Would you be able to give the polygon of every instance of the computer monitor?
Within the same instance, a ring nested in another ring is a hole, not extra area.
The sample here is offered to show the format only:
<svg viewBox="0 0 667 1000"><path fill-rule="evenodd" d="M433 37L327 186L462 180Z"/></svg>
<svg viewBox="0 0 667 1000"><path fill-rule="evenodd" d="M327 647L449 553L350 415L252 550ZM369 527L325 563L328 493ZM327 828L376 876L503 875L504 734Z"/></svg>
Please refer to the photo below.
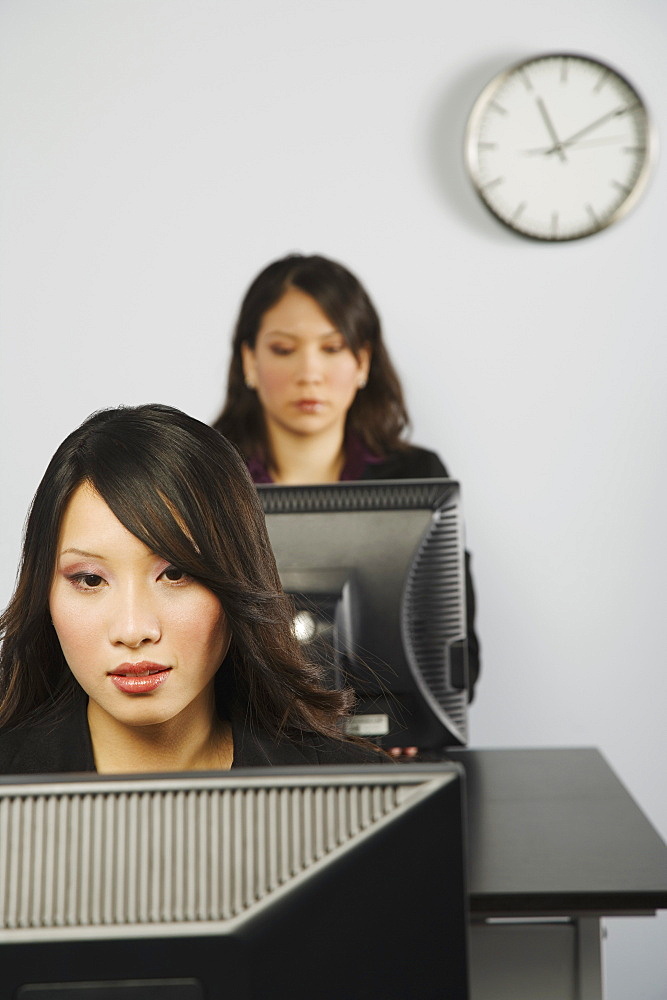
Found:
<svg viewBox="0 0 667 1000"><path fill-rule="evenodd" d="M222 773L112 778L94 775L4 778L0 790L0 988L3 1000L381 1000L467 1000L467 924L461 776L458 764L368 766L241 770Z"/></svg>
<svg viewBox="0 0 667 1000"><path fill-rule="evenodd" d="M446 746L467 743L467 704L468 700L464 536L458 483L447 479L361 481L309 486L262 485L258 487L283 587L296 601L295 630L312 654L326 663L331 685L351 684L358 696L357 712L351 722L351 732L377 740L384 748L414 746L435 752Z"/></svg>

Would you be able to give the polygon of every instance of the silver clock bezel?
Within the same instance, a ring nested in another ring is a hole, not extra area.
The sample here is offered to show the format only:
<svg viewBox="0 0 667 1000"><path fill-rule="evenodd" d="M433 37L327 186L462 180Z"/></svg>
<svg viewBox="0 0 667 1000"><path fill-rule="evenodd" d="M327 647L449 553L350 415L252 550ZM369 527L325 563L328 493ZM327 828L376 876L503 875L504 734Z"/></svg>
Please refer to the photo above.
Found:
<svg viewBox="0 0 667 1000"><path fill-rule="evenodd" d="M602 231L628 214L635 206L644 193L657 158L657 135L654 123L645 100L634 84L614 66L596 57L578 52L566 51L542 53L516 62L495 75L483 89L475 101L468 117L464 142L464 159L467 172L474 188L481 201L494 218L511 231L525 238L539 242L559 243L582 239ZM622 202L608 215L580 231L570 235L543 235L524 229L517 223L499 213L494 205L486 196L480 175L478 157L478 139L481 125L490 103L508 79L525 68L548 59L567 59L592 64L615 77L634 94L644 114L646 122L646 145L643 162L632 188Z"/></svg>

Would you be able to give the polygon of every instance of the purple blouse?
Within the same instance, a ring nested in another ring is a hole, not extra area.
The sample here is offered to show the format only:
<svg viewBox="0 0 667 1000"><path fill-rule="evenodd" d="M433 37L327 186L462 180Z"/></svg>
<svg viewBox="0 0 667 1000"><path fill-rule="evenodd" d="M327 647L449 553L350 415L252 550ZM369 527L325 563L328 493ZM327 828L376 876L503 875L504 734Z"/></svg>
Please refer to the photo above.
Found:
<svg viewBox="0 0 667 1000"><path fill-rule="evenodd" d="M340 481L353 481L361 479L365 468L370 464L377 464L383 461L381 457L370 452L359 437L351 434L347 439L345 445L345 462L340 477ZM256 457L252 457L247 460L247 466L254 483L272 483L273 481L265 464Z"/></svg>

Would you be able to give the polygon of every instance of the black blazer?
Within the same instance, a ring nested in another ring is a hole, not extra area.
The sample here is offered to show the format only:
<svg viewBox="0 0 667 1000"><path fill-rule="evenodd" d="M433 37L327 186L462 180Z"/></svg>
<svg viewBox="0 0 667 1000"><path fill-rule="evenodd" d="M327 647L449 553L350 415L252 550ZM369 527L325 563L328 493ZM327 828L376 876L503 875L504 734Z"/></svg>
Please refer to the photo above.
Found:
<svg viewBox="0 0 667 1000"><path fill-rule="evenodd" d="M26 725L8 732L0 731L0 774L43 774L77 772L95 772L94 756L87 719L87 699L83 695L66 711L36 723ZM250 728L240 713L233 712L231 718L234 747L233 768L278 766L333 764L339 765L358 764L383 764L392 760L388 757L368 747L324 737L314 733L306 733L298 743L286 740L277 741L254 726Z"/></svg>
<svg viewBox="0 0 667 1000"><path fill-rule="evenodd" d="M449 473L439 457L436 453L416 446L408 446L403 450L399 451L383 459L370 462L366 465L360 478L366 480L436 478L443 477L448 478Z"/></svg>

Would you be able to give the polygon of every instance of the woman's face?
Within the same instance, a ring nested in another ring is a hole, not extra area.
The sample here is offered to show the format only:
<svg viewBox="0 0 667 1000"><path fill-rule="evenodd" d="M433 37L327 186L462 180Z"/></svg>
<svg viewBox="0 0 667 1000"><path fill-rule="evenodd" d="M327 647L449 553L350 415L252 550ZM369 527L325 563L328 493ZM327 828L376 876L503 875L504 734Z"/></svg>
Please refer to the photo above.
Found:
<svg viewBox="0 0 667 1000"><path fill-rule="evenodd" d="M50 592L51 617L66 660L74 676L89 697L91 708L131 727L161 724L180 717L183 722L214 711L213 682L228 647L230 636L222 606L214 593L151 551L122 525L101 497L86 482L78 487L66 508L59 537L56 565Z"/></svg>
<svg viewBox="0 0 667 1000"><path fill-rule="evenodd" d="M346 416L358 390L366 381L370 363L369 349L362 349L358 358L353 354L342 333L338 331L314 299L297 288L289 288L275 305L263 315L253 350L245 343L241 349L246 382L256 390L265 414L269 434L282 431L296 436L315 435L334 430L343 434Z"/></svg>

